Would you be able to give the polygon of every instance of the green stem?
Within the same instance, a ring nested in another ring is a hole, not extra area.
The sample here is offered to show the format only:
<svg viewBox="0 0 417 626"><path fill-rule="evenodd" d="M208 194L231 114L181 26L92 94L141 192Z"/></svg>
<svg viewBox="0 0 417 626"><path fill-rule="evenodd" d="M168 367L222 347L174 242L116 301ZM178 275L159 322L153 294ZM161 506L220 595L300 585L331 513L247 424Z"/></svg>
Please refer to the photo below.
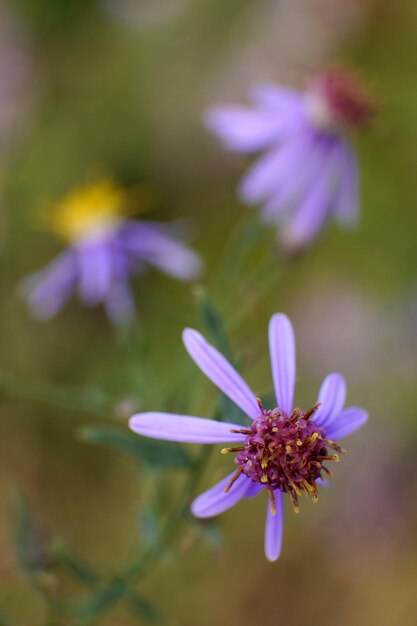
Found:
<svg viewBox="0 0 417 626"><path fill-rule="evenodd" d="M128 598L133 592L132 588L138 578L142 576L164 556L167 548L172 542L188 510L190 501L205 468L211 452L211 446L203 446L200 451L191 468L181 496L178 500L178 504L167 518L155 541L146 547L139 556L137 561L125 570L112 577L105 586L100 589L100 596L110 598L105 606L106 610L109 604L114 604L124 598ZM112 594L116 583L117 592Z"/></svg>
<svg viewBox="0 0 417 626"><path fill-rule="evenodd" d="M203 446L189 473L182 495L178 500L178 504L162 528L157 541L146 549L139 558L137 562L128 569L126 578L131 584L135 581L137 577L143 574L146 570L149 563L153 565L163 554L165 549L172 541L188 509L190 501L200 480L210 456L211 450L211 446Z"/></svg>

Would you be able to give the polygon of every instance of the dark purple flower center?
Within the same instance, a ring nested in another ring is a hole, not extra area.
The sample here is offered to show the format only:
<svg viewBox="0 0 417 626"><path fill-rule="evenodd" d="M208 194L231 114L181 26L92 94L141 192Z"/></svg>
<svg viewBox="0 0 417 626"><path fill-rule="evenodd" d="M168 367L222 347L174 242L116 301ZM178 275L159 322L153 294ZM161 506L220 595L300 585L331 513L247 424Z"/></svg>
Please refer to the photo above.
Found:
<svg viewBox="0 0 417 626"><path fill-rule="evenodd" d="M310 87L311 94L317 96L323 103L328 113L330 124L332 119L336 124L339 123L359 129L365 128L369 123L374 115L375 109L372 99L366 88L355 73L344 70L331 70L318 74L313 80Z"/></svg>
<svg viewBox="0 0 417 626"><path fill-rule="evenodd" d="M254 420L250 428L238 430L247 436L241 448L226 448L222 452L238 452L235 461L239 468L230 482L228 490L242 472L253 481L265 485L269 492L274 510L274 491L278 489L290 495L295 511L298 512L298 496L304 492L311 496L314 502L318 499L316 482L318 478L322 478L322 472L332 475L324 465L325 461L339 461L338 454L329 454L328 447L342 453L346 452L332 441L327 438L325 430L319 427L310 418L318 408L318 404L308 411L304 412L295 408L290 417L277 407L266 412L259 401L261 412L258 418Z"/></svg>

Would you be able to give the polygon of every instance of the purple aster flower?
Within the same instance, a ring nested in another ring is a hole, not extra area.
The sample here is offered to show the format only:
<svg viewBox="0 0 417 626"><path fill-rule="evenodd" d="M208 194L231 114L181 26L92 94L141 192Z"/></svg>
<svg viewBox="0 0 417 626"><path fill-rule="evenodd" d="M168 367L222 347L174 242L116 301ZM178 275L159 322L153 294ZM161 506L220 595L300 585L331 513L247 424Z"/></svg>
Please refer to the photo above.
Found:
<svg viewBox="0 0 417 626"><path fill-rule="evenodd" d="M277 314L272 317L269 327L269 342L273 381L277 406L271 409L265 409L246 383L224 357L195 330L185 329L183 339L187 351L206 376L252 420L250 427L196 417L155 412L143 413L132 416L129 427L140 435L174 441L209 444L226 443L232 446L222 449L222 453L236 453L235 461L237 469L194 501L191 508L194 515L201 518L215 516L231 507L244 497L252 497L264 492L268 497L265 538L265 552L268 559L274 562L280 554L283 528L284 494L288 494L295 512L299 512L299 496L305 492L316 502L318 498L318 485L325 483L324 477L333 475L325 463L339 460L339 454L346 453L335 441L355 431L367 421L367 412L359 407L344 408L346 389L344 379L340 374L332 373L324 380L319 393L318 402L307 412L293 406L295 379L295 341L291 323L285 315Z"/></svg>
<svg viewBox="0 0 417 626"><path fill-rule="evenodd" d="M125 193L111 182L104 180L71 192L56 208L51 225L53 230L67 240L69 246L45 269L24 279L23 291L34 314L45 319L52 317L62 308L74 292L78 293L82 302L90 306L103 304L111 320L117 323L125 323L131 319L134 313L133 300L129 284L130 276L141 271L147 266L154 266L169 275L187 281L195 279L199 274L202 266L200 258L175 237L173 227L148 221L127 219L123 214L128 202Z"/></svg>
<svg viewBox="0 0 417 626"><path fill-rule="evenodd" d="M244 177L239 187L239 195L246 204L262 203L261 217L266 224L283 227L282 241L290 249L298 249L307 245L316 237L332 214L344 225L355 224L358 216L358 169L355 154L344 132L346 128L363 129L374 113L370 98L354 73L333 70L319 74L313 79L305 93L269 84L258 85L251 94L255 105L252 109L235 106L214 107L207 112L205 120L209 129L219 137L226 148L232 151L246 153L265 151Z"/></svg>

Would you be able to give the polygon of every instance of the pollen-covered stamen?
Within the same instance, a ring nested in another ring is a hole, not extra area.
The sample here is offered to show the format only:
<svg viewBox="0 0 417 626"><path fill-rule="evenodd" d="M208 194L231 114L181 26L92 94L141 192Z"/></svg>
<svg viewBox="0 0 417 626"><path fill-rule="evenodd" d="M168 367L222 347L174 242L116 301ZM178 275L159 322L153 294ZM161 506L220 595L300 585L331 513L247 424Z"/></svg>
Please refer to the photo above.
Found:
<svg viewBox="0 0 417 626"><path fill-rule="evenodd" d="M346 125L358 129L363 129L368 125L374 115L375 107L372 99L366 87L355 72L335 69L323 72L315 76L311 82L308 97L308 103L311 120L323 129L331 130L340 125Z"/></svg>
<svg viewBox="0 0 417 626"><path fill-rule="evenodd" d="M226 494L228 492L239 477L243 471L243 468L239 468L234 474L226 487L224 491L225 491Z"/></svg>
<svg viewBox="0 0 417 626"><path fill-rule="evenodd" d="M252 481L261 483L267 488L271 504L272 513L276 512L275 493L277 489L289 494L295 511L299 511L298 497L303 493L308 494L315 503L318 499L316 480L322 477L322 471L331 476L332 472L324 466L324 461L339 461L339 455L346 452L337 444L326 437L326 432L310 419L319 408L319 402L306 412L296 407L290 416L277 407L269 411L264 410L260 401L258 402L261 412L258 418L254 420L250 428L232 430L246 436L241 446L222 449L222 453L238 452L235 461L239 467L224 491L228 492L243 471ZM329 449L335 450L336 454L330 454Z"/></svg>

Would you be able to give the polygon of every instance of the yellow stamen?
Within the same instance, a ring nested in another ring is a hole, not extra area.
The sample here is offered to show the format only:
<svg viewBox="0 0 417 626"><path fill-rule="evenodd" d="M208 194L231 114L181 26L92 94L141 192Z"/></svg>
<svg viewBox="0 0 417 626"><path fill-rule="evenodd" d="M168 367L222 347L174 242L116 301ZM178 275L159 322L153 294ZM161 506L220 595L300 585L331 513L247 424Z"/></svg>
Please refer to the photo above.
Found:
<svg viewBox="0 0 417 626"><path fill-rule="evenodd" d="M241 445L240 447L236 447L224 448L221 450L221 454L226 454L235 452L239 452L245 449Z"/></svg>
<svg viewBox="0 0 417 626"><path fill-rule="evenodd" d="M227 493L239 477L243 471L243 469L241 468L239 468L232 477L229 482L225 489L224 488L225 493Z"/></svg>
<svg viewBox="0 0 417 626"><path fill-rule="evenodd" d="M43 212L42 219L51 230L68 241L72 242L110 230L126 215L132 212L128 196L124 190L109 179L102 179L93 183L75 188L47 212ZM138 193L138 207L134 207L136 213L138 209L145 209L150 205L145 193L142 199Z"/></svg>
<svg viewBox="0 0 417 626"><path fill-rule="evenodd" d="M270 490L269 488L268 493L270 500L270 507L272 515L276 515L277 510L276 507L276 503L274 491L271 488Z"/></svg>

